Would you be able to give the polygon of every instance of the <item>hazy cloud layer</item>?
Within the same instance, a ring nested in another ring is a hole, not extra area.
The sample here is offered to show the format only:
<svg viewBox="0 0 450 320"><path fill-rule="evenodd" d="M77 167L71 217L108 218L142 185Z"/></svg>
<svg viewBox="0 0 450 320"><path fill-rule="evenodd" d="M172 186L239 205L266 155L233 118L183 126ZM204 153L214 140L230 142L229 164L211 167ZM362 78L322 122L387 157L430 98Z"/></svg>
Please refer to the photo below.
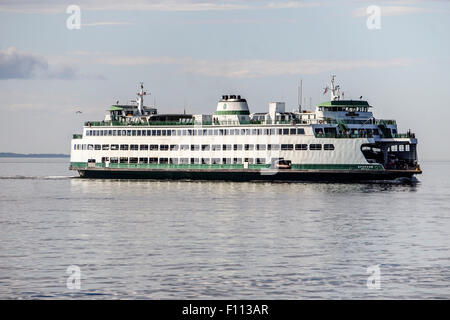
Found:
<svg viewBox="0 0 450 320"><path fill-rule="evenodd" d="M117 10L144 11L148 10L155 11L212 11L235 10L264 9L290 9L317 5L316 3L296 0L280 0L276 1L258 0L237 0L225 1L203 0L138 0L129 2L120 0L79 0L73 3L79 5L82 10ZM37 2L34 0L3 0L0 4L0 11L6 11L24 13L47 13L51 14L58 13L64 13L69 3L63 3L59 0L44 0Z"/></svg>
<svg viewBox="0 0 450 320"><path fill-rule="evenodd" d="M95 52L77 51L62 57L54 57L60 61L68 61L79 64L90 64L107 65L121 67L126 66L165 65L174 66L182 72L214 77L247 78L254 78L272 76L291 75L314 74L342 70L347 70L369 68L406 67L417 63L417 60L402 58L389 59L325 60L317 59L283 60L249 59L217 60L219 59L196 59L188 57L163 57L141 56L121 56L108 53Z"/></svg>

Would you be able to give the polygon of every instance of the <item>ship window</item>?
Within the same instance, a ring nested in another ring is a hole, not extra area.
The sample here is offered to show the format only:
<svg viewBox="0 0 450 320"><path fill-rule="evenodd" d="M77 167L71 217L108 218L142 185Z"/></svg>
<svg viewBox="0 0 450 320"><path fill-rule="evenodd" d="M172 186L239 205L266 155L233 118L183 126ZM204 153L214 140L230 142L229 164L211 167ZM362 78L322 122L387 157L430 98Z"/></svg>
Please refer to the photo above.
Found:
<svg viewBox="0 0 450 320"><path fill-rule="evenodd" d="M266 159L264 158L256 158L256 164L265 164L266 163Z"/></svg>
<svg viewBox="0 0 450 320"><path fill-rule="evenodd" d="M139 150L139 146L134 144L130 145L130 150Z"/></svg>
<svg viewBox="0 0 450 320"><path fill-rule="evenodd" d="M176 130L171 130L171 134L172 136L176 136Z"/></svg>
<svg viewBox="0 0 450 320"><path fill-rule="evenodd" d="M293 144L281 144L281 150L293 150Z"/></svg>
<svg viewBox="0 0 450 320"><path fill-rule="evenodd" d="M101 145L97 144L95 146L95 150L101 150Z"/></svg>
<svg viewBox="0 0 450 320"><path fill-rule="evenodd" d="M157 136L161 136L161 130L156 130L156 134Z"/></svg>
<svg viewBox="0 0 450 320"><path fill-rule="evenodd" d="M142 130L142 136L146 136L146 132L148 132L146 130Z"/></svg>
<svg viewBox="0 0 450 320"><path fill-rule="evenodd" d="M289 129L288 128L284 128L283 130L283 134L286 135L290 134L289 133Z"/></svg>
<svg viewBox="0 0 450 320"><path fill-rule="evenodd" d="M103 146L102 144L102 150L109 150L109 145L108 144L104 144Z"/></svg>
<svg viewBox="0 0 450 320"><path fill-rule="evenodd" d="M170 145L170 150L173 151L177 151L178 149L178 145Z"/></svg>
<svg viewBox="0 0 450 320"><path fill-rule="evenodd" d="M231 144L223 144L222 149L223 151L232 150L232 148Z"/></svg>
<svg viewBox="0 0 450 320"><path fill-rule="evenodd" d="M233 158L233 164L242 164L242 159L240 158Z"/></svg>
<svg viewBox="0 0 450 320"><path fill-rule="evenodd" d="M305 132L303 128L297 128L297 134L305 134Z"/></svg>
<svg viewBox="0 0 450 320"><path fill-rule="evenodd" d="M113 130L113 136L117 136L117 132L119 132L117 130Z"/></svg>
<svg viewBox="0 0 450 320"><path fill-rule="evenodd" d="M150 157L149 159L149 163L158 163L158 158L156 157Z"/></svg>
<svg viewBox="0 0 450 320"><path fill-rule="evenodd" d="M297 134L296 133L296 129L295 128L291 129L293 128L290 129L290 134L293 135Z"/></svg>
<svg viewBox="0 0 450 320"><path fill-rule="evenodd" d="M224 135L224 130L223 129L219 129L219 135L222 135L220 136Z"/></svg>
<svg viewBox="0 0 450 320"><path fill-rule="evenodd" d="M321 128L315 128L315 133L318 134L323 134L323 129Z"/></svg>
<svg viewBox="0 0 450 320"><path fill-rule="evenodd" d="M202 151L209 151L210 149L210 145L202 145L201 148Z"/></svg>
<svg viewBox="0 0 450 320"><path fill-rule="evenodd" d="M235 133L235 135L239 135L240 131L239 129L234 129Z"/></svg>
<svg viewBox="0 0 450 320"><path fill-rule="evenodd" d="M111 150L119 150L119 146L120 145L115 144L111 145Z"/></svg>
<svg viewBox="0 0 450 320"><path fill-rule="evenodd" d="M254 159L252 158L246 158L246 160L247 160L249 164L253 164L254 163Z"/></svg>
<svg viewBox="0 0 450 320"><path fill-rule="evenodd" d="M410 145L408 144L406 145L405 146L405 151L409 152L410 150Z"/></svg>
<svg viewBox="0 0 450 320"><path fill-rule="evenodd" d="M240 144L234 144L233 146L233 150L236 150L234 151L238 150L242 150L242 145Z"/></svg>
<svg viewBox="0 0 450 320"><path fill-rule="evenodd" d="M234 129L230 129L229 131L229 135L234 135L235 130ZM227 129L227 131L228 131L228 130Z"/></svg>
<svg viewBox="0 0 450 320"><path fill-rule="evenodd" d="M89 144L88 146L88 150L94 150L94 148L92 144Z"/></svg>
<svg viewBox="0 0 450 320"><path fill-rule="evenodd" d="M257 134L257 130L256 129L252 129L251 132L252 135L256 135Z"/></svg>
<svg viewBox="0 0 450 320"><path fill-rule="evenodd" d="M335 149L334 145L332 144L324 144L324 150L328 150L331 151Z"/></svg>
<svg viewBox="0 0 450 320"><path fill-rule="evenodd" d="M266 145L264 144L257 144L256 146L256 150L266 150Z"/></svg>
<svg viewBox="0 0 450 320"><path fill-rule="evenodd" d="M189 145L180 145L180 150L184 151L189 150Z"/></svg>
<svg viewBox="0 0 450 320"><path fill-rule="evenodd" d="M150 146L150 150L158 150L158 145L152 144Z"/></svg>
<svg viewBox="0 0 450 320"><path fill-rule="evenodd" d="M211 164L220 164L220 158L211 158Z"/></svg>
<svg viewBox="0 0 450 320"><path fill-rule="evenodd" d="M168 164L168 158L160 158L159 161L160 164Z"/></svg>
<svg viewBox="0 0 450 320"><path fill-rule="evenodd" d="M308 145L306 144L295 144L295 150L306 150L308 149Z"/></svg>
<svg viewBox="0 0 450 320"><path fill-rule="evenodd" d="M218 135L218 130L216 129L214 130L213 131L213 135L216 136Z"/></svg>
<svg viewBox="0 0 450 320"><path fill-rule="evenodd" d="M231 158L223 158L222 161L223 164L231 164L232 162L231 163Z"/></svg>
<svg viewBox="0 0 450 320"><path fill-rule="evenodd" d="M136 157L133 157L129 158L129 163L138 163L138 158Z"/></svg>
<svg viewBox="0 0 450 320"><path fill-rule="evenodd" d="M279 150L279 145L277 144L268 144L267 146L268 150Z"/></svg>
<svg viewBox="0 0 450 320"><path fill-rule="evenodd" d="M320 150L322 149L322 145L320 144L310 144L309 148L311 149L309 150Z"/></svg>
<svg viewBox="0 0 450 320"><path fill-rule="evenodd" d="M169 150L169 146L167 145L160 145L160 151L168 151Z"/></svg>
<svg viewBox="0 0 450 320"><path fill-rule="evenodd" d="M190 163L193 164L199 164L199 158L190 158Z"/></svg>
<svg viewBox="0 0 450 320"><path fill-rule="evenodd" d="M139 163L144 163L144 164L148 163L148 158L144 157L140 157L139 159Z"/></svg>
<svg viewBox="0 0 450 320"><path fill-rule="evenodd" d="M132 136L136 136L136 130L132 130Z"/></svg>
<svg viewBox="0 0 450 320"><path fill-rule="evenodd" d="M185 136L187 135L187 130L182 130L182 135Z"/></svg>
<svg viewBox="0 0 450 320"><path fill-rule="evenodd" d="M210 164L210 159L208 158L201 158L201 164Z"/></svg>
<svg viewBox="0 0 450 320"><path fill-rule="evenodd" d="M191 145L191 151L198 151L200 149L199 146L200 145Z"/></svg>
<svg viewBox="0 0 450 320"><path fill-rule="evenodd" d="M126 157L120 157L120 163L128 163L128 158Z"/></svg>
<svg viewBox="0 0 450 320"><path fill-rule="evenodd" d="M249 151L249 150L253 150L254 149L254 145L252 144L245 144L244 146L244 150Z"/></svg>
<svg viewBox="0 0 450 320"><path fill-rule="evenodd" d="M117 157L111 157L110 160L111 163L118 163L118 161L119 161Z"/></svg>
<svg viewBox="0 0 450 320"><path fill-rule="evenodd" d="M212 151L220 151L221 149L221 145L214 144L212 145L211 146Z"/></svg>
<svg viewBox="0 0 450 320"><path fill-rule="evenodd" d="M108 136L112 136L112 130L108 130Z"/></svg>
<svg viewBox="0 0 450 320"><path fill-rule="evenodd" d="M167 135L167 131L166 130L162 130L162 136L166 136Z"/></svg>
<svg viewBox="0 0 450 320"><path fill-rule="evenodd" d="M192 136L192 130L188 129L190 130L187 130L187 134L188 136Z"/></svg>
<svg viewBox="0 0 450 320"><path fill-rule="evenodd" d="M189 164L189 158L180 158L179 160L180 164Z"/></svg>
<svg viewBox="0 0 450 320"><path fill-rule="evenodd" d="M144 151L148 150L148 145L144 144L141 144L140 147L141 152L142 150L146 150Z"/></svg>
<svg viewBox="0 0 450 320"><path fill-rule="evenodd" d="M120 144L120 150L128 150L129 146L128 148L128 145L126 145L122 144L121 146Z"/></svg>
<svg viewBox="0 0 450 320"><path fill-rule="evenodd" d="M169 161L170 164L178 164L178 158L170 158Z"/></svg>
<svg viewBox="0 0 450 320"><path fill-rule="evenodd" d="M126 130L122 130L122 136L126 136Z"/></svg>
<svg viewBox="0 0 450 320"><path fill-rule="evenodd" d="M273 128L271 128L270 131L270 135L275 135L276 134L276 130Z"/></svg>
<svg viewBox="0 0 450 320"><path fill-rule="evenodd" d="M392 145L391 148L392 153L393 152L397 152L398 150L398 149L397 145Z"/></svg>

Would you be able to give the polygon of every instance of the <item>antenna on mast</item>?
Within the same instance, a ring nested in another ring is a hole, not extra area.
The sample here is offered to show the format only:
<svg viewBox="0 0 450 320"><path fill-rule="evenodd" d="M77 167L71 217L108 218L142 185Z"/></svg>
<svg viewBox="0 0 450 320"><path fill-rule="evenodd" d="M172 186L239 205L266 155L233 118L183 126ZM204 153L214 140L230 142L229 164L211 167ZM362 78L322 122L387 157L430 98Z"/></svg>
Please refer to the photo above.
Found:
<svg viewBox="0 0 450 320"><path fill-rule="evenodd" d="M302 110L301 106L302 100L302 81L301 79L300 86L299 88L298 86L298 111L300 114Z"/></svg>

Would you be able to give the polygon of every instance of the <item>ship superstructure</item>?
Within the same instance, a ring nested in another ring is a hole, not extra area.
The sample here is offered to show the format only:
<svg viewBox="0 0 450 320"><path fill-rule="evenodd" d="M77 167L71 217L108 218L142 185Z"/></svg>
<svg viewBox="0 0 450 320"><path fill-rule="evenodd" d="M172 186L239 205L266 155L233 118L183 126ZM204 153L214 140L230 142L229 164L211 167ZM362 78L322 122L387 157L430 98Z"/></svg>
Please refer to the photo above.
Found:
<svg viewBox="0 0 450 320"><path fill-rule="evenodd" d="M82 134L75 134L71 142L71 169L76 170L84 177L125 178L240 180L338 181L369 180L389 180L403 177L408 178L421 172L417 159L417 140L412 132L398 133L396 121L376 119L368 102L361 100L345 100L332 75L331 84L324 89L330 92L330 101L317 105L314 112L301 110L286 112L284 102L271 102L266 113L251 113L246 99L239 95L222 95L214 114L160 114L155 107L144 107L144 90L143 83L133 104L113 104L108 111L102 122L88 121L84 125Z"/></svg>

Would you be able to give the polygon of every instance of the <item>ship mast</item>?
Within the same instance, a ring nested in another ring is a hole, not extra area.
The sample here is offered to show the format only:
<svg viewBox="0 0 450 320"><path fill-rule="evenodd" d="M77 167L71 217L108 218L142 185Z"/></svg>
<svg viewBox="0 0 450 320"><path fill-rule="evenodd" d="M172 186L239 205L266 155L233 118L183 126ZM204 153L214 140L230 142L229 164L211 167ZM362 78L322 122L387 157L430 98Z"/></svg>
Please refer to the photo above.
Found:
<svg viewBox="0 0 450 320"><path fill-rule="evenodd" d="M335 79L336 75L332 75L331 78L331 83L329 88L329 86L325 87L324 95L329 89L330 91L330 97L331 101L339 100L340 98L340 86L338 85L335 86Z"/></svg>
<svg viewBox="0 0 450 320"><path fill-rule="evenodd" d="M144 110L143 109L144 105L144 101L143 96L147 94L144 90L143 82L141 82L140 85L141 89L140 92L137 93L138 99L137 98L138 110L139 114L142 115L144 114Z"/></svg>

